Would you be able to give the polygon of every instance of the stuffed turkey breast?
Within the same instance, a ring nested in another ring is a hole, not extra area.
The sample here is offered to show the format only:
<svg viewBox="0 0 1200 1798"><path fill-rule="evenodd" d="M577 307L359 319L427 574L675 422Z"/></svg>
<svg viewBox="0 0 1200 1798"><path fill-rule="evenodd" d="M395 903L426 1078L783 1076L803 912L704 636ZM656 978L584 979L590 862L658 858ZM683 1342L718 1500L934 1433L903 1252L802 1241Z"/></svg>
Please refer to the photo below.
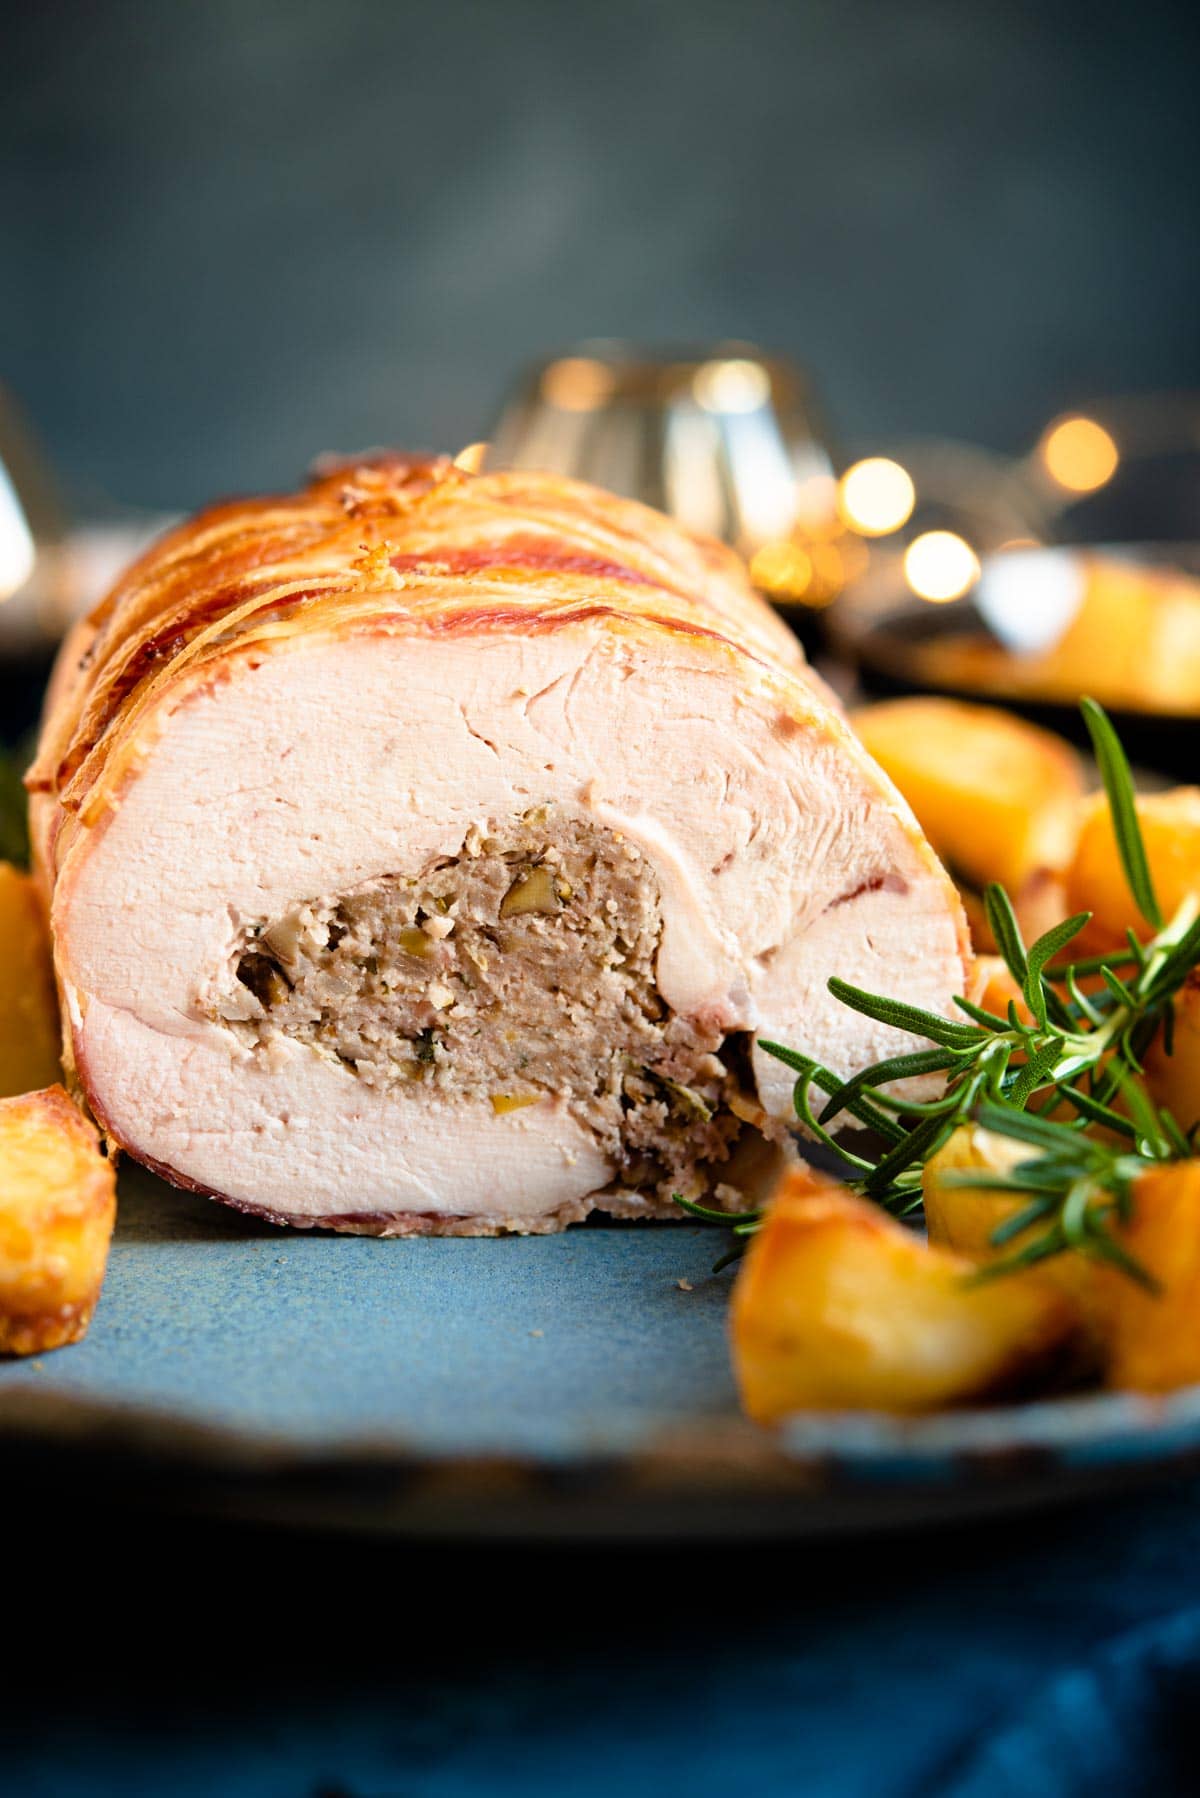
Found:
<svg viewBox="0 0 1200 1798"><path fill-rule="evenodd" d="M152 549L63 648L31 781L36 848L49 895L68 1067L114 1141L170 1179L282 1222L386 1233L551 1230L598 1207L623 1215L670 1214L672 1192L738 1205L757 1142L787 1135L791 1075L755 1045L758 1034L804 1047L846 1075L899 1044L894 1033L839 1006L825 990L830 973L946 1011L963 978L964 929L955 893L904 804L852 735L781 622L750 590L735 557L646 509L560 478L382 457L326 470L299 496L224 505L181 527Z"/></svg>

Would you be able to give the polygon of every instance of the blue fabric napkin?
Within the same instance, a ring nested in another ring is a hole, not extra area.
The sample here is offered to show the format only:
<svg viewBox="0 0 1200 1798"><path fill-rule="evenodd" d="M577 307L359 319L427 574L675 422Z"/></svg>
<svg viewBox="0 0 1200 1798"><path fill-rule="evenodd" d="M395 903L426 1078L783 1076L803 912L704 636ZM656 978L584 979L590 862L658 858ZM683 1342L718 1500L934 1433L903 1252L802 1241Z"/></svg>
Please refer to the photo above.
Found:
<svg viewBox="0 0 1200 1798"><path fill-rule="evenodd" d="M1200 1697L1200 1485L1194 1477L1168 1488L1045 1513L1002 1516L964 1528L843 1541L577 1550L327 1541L198 1525L185 1520L96 1519L80 1493L70 1518L43 1527L25 1517L21 1565L38 1575L34 1599L10 1589L5 1676L0 1682L0 1793L29 1798L597 1798L1043 1798L1193 1798L1200 1790L1189 1725Z"/></svg>
<svg viewBox="0 0 1200 1798"><path fill-rule="evenodd" d="M1085 1661L1067 1668L970 1749L960 1771L939 1784L943 1798L1120 1798L1135 1794L1200 1794L1200 1608L1191 1608L1115 1637Z"/></svg>

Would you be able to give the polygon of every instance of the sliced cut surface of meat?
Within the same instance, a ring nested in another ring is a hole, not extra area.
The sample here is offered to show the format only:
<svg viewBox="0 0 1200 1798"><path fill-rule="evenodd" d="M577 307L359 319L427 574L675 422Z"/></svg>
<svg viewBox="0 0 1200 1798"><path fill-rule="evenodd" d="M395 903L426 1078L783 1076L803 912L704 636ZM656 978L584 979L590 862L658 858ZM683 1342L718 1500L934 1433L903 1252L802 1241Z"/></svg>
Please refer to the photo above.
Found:
<svg viewBox="0 0 1200 1798"><path fill-rule="evenodd" d="M396 458L329 471L295 499L244 503L204 515L153 550L63 650L32 781L35 839L48 888L68 1054L77 1079L114 1140L170 1178L283 1221L389 1233L552 1229L599 1206L624 1216L676 1215L673 1194L751 1204L763 1141L786 1142L792 1078L756 1041L781 1038L846 1074L905 1040L836 1004L824 986L832 972L947 1013L963 983L964 928L955 893L903 803L848 730L781 623L747 587L736 560L645 509L548 476L480 475Z"/></svg>
<svg viewBox="0 0 1200 1798"><path fill-rule="evenodd" d="M628 1188L695 1198L709 1191L741 1124L728 1102L741 1095L735 1074L718 1058L723 1032L672 1012L658 995L654 971L663 921L657 883L642 851L619 834L544 806L469 831L459 855L440 858L420 876L389 876L249 924L209 1013L268 1062L285 1041L303 1043L375 1087L413 1085L446 1099L487 1100L500 1117L552 1099L583 1125Z"/></svg>

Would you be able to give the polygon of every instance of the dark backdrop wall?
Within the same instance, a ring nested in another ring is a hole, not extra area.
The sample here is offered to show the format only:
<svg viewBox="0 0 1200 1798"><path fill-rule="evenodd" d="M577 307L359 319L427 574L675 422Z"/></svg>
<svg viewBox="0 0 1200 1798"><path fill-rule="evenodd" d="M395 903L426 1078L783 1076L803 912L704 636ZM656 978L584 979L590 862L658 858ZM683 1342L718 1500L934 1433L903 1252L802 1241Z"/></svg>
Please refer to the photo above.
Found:
<svg viewBox="0 0 1200 1798"><path fill-rule="evenodd" d="M836 423L852 438L935 431L1016 447L1057 407L1099 392L1200 383L1197 181L1200 141L1195 31L1184 6L1054 7L1029 0L669 1L663 4L458 0L97 0L72 6L24 0L6 13L0 68L0 369L76 488L166 507L293 476L315 450L387 441L452 448L479 435L516 364L578 336L751 337L798 354L815 370Z"/></svg>

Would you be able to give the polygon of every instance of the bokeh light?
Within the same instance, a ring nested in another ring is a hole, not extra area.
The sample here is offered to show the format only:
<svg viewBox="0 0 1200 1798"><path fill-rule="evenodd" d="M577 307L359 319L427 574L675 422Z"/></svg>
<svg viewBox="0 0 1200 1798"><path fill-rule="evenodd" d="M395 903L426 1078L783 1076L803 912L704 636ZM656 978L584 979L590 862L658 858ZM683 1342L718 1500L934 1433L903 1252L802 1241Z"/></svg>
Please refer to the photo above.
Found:
<svg viewBox="0 0 1200 1798"><path fill-rule="evenodd" d="M1071 416L1052 425L1043 438L1040 452L1045 469L1057 484L1071 492L1084 493L1095 491L1111 479L1119 463L1119 452L1112 436L1102 425L1085 416Z"/></svg>
<svg viewBox="0 0 1200 1798"><path fill-rule="evenodd" d="M694 398L701 408L712 413L746 413L758 410L769 401L771 391L770 380L765 370L757 363L746 358L708 361L697 370L692 383Z"/></svg>
<svg viewBox="0 0 1200 1798"><path fill-rule="evenodd" d="M910 475L900 464L888 458L874 457L858 461L845 471L838 484L838 509L843 520L851 528L863 535L881 536L899 529L911 516L916 500L915 487Z"/></svg>
<svg viewBox="0 0 1200 1798"><path fill-rule="evenodd" d="M956 533L944 530L935 530L922 533L909 544L904 557L904 573L910 587L920 598L937 603L944 603L961 597L979 579L980 563L972 547Z"/></svg>
<svg viewBox="0 0 1200 1798"><path fill-rule="evenodd" d="M566 411L582 412L594 410L607 400L612 390L614 378L611 369L602 362L591 358L567 357L553 362L543 373L541 379L542 397L552 405Z"/></svg>
<svg viewBox="0 0 1200 1798"><path fill-rule="evenodd" d="M749 563L751 579L758 588L779 603L801 604L811 609L824 609L842 592L847 575L846 565L838 546L827 541L810 540L804 543L791 540L778 540L762 545Z"/></svg>

